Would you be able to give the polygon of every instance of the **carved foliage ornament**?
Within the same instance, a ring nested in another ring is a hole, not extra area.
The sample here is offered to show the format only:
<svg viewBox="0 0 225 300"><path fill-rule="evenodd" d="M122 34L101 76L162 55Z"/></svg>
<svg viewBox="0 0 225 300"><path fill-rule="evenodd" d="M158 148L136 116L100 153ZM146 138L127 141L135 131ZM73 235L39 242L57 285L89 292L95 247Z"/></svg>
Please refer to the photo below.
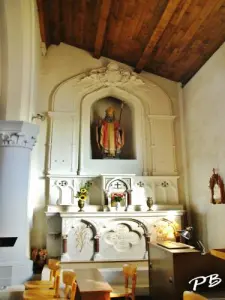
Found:
<svg viewBox="0 0 225 300"><path fill-rule="evenodd" d="M76 79L76 83L99 84L99 83L104 86L121 86L125 84L129 83L137 85L144 85L144 81L143 81L133 72L119 68L119 66L115 63L111 62L105 67L94 70L91 70L90 72L79 75Z"/></svg>
<svg viewBox="0 0 225 300"><path fill-rule="evenodd" d="M209 187L211 191L211 203L216 204L220 204L225 203L225 194L224 185L223 181L221 177L216 171L217 170L213 169L213 173L211 177L210 176Z"/></svg>
<svg viewBox="0 0 225 300"><path fill-rule="evenodd" d="M32 149L36 142L36 138L32 136L29 137L24 134L20 132L15 132L17 133L0 133L0 146L4 147L5 146L18 147L22 147Z"/></svg>
<svg viewBox="0 0 225 300"><path fill-rule="evenodd" d="M72 235L74 236L76 243L76 248L79 252L83 252L82 251L86 245L90 244L90 242L92 238L92 232L88 225L82 224L80 224L72 228Z"/></svg>

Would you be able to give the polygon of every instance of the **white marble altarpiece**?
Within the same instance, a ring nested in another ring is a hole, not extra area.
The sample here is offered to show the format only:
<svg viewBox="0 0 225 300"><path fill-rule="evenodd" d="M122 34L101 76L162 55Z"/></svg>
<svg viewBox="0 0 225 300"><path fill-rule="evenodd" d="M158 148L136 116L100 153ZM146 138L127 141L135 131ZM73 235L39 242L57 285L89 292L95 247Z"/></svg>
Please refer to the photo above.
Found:
<svg viewBox="0 0 225 300"><path fill-rule="evenodd" d="M47 249L51 257L61 256L62 261L92 261L147 260L147 243L150 237L153 240L171 238L169 224L165 219L175 221L181 226L184 211L180 203L178 190L179 176L176 165L176 148L174 128L175 116L173 115L171 98L155 84L128 70L122 69L114 63L110 63L105 67L75 76L60 84L52 94L48 116L48 128L46 184L48 206L46 211L47 223ZM97 147L99 140L95 138L95 127L101 135L104 129L96 124L104 124L104 114L108 107L114 107L115 118L118 122L120 136L118 142L121 146L119 157L114 152L111 157L101 157ZM92 183L83 211L79 212L76 195L79 190L88 180ZM125 197L118 209L112 199L112 194L117 192L124 193ZM151 198L153 203L150 211L147 205L147 198ZM124 109L123 114L120 107Z"/></svg>

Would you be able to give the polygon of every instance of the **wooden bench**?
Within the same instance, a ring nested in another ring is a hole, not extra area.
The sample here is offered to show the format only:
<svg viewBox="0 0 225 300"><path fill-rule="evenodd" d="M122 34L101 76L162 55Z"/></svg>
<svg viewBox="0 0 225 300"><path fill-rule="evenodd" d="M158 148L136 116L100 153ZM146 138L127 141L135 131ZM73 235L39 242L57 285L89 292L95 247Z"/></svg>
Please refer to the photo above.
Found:
<svg viewBox="0 0 225 300"><path fill-rule="evenodd" d="M76 300L78 299L85 300L110 300L110 292L112 292L112 287L106 282L101 274L98 269L79 269L81 270L76 270L76 278L78 286L78 290Z"/></svg>

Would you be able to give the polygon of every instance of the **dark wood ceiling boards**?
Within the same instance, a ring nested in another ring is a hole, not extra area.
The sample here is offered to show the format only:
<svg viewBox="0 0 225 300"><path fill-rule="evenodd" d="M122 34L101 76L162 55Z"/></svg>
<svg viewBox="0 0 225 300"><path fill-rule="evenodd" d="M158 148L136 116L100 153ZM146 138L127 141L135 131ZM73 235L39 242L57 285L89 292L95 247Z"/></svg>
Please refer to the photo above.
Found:
<svg viewBox="0 0 225 300"><path fill-rule="evenodd" d="M145 70L166 78L185 84L201 67L222 44L225 40L225 0L37 0L41 35L42 40L47 46L63 42L92 52L94 57L98 58L102 55L130 65L138 72Z"/></svg>

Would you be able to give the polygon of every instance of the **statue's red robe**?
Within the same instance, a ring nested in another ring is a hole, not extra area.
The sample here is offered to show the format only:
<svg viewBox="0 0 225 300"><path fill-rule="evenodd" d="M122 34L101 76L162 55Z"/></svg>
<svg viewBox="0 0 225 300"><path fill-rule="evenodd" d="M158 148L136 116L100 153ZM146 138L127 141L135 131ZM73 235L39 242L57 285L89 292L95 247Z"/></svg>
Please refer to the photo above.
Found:
<svg viewBox="0 0 225 300"><path fill-rule="evenodd" d="M101 124L100 137L100 144L103 150L103 152L109 156L116 156L116 154L119 154L124 143L120 133L120 125L118 121L108 122L104 120L103 120Z"/></svg>

